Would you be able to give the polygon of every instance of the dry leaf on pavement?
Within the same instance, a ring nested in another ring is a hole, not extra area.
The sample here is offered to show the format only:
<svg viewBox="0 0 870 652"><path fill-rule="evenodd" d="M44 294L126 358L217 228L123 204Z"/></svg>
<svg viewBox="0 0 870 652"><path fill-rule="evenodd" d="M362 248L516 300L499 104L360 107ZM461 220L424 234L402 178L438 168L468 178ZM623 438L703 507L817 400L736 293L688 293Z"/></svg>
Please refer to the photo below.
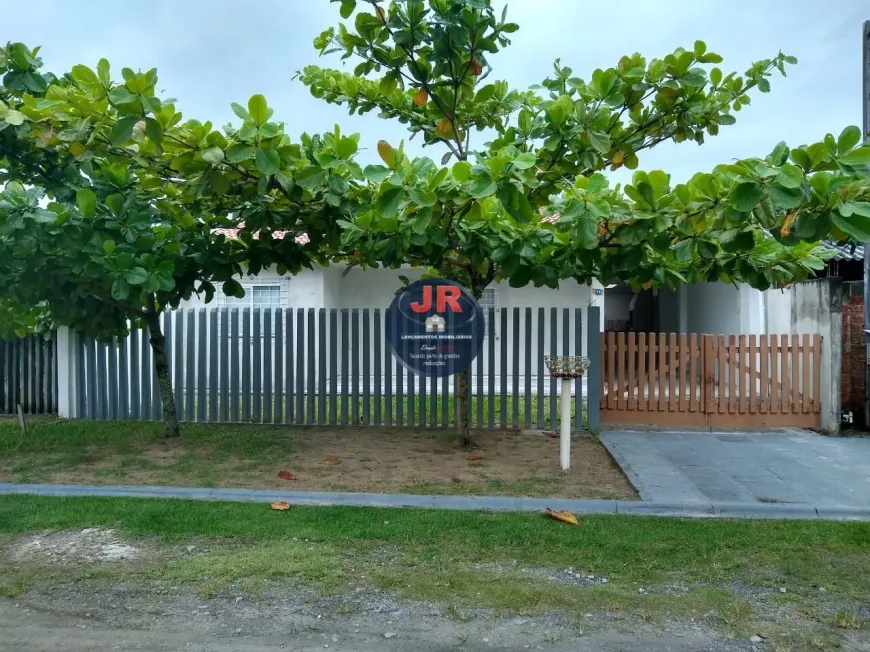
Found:
<svg viewBox="0 0 870 652"><path fill-rule="evenodd" d="M555 511L547 507L546 512L545 512L547 516L560 521L577 526L580 525L575 515L568 511Z"/></svg>
<svg viewBox="0 0 870 652"><path fill-rule="evenodd" d="M485 459L485 456L481 454L470 454L467 458L467 460L471 462L476 461L480 461Z"/></svg>
<svg viewBox="0 0 870 652"><path fill-rule="evenodd" d="M338 457L332 456L331 457L327 457L323 462L324 464L331 465L337 465L342 464L342 460Z"/></svg>
<svg viewBox="0 0 870 652"><path fill-rule="evenodd" d="M296 476L291 472L289 471L283 470L278 472L278 477L285 480L296 480Z"/></svg>

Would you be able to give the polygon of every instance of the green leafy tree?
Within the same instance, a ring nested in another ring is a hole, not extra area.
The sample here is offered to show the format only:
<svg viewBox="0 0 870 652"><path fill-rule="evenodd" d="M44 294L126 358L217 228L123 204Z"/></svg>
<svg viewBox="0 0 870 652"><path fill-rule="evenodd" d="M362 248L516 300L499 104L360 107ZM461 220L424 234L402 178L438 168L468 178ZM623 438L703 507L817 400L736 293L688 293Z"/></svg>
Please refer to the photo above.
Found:
<svg viewBox="0 0 870 652"><path fill-rule="evenodd" d="M238 277L276 264L280 273L294 273L316 261L326 262L325 254L340 243L337 218L347 212L349 177L363 175L353 160L358 138L335 132L291 142L261 95L252 96L246 107L232 105L243 124L217 131L208 122L184 121L170 100L156 97L157 72L122 71L123 82L113 82L108 61L101 59L95 71L81 64L62 77L41 73L38 52L16 43L0 50L0 163L0 266L0 302L46 312L54 325L67 325L101 338L122 335L131 321L148 326L168 436L180 434L159 315L197 292L210 302L219 283L226 295L243 296ZM218 229L237 228L237 236L228 240Z"/></svg>
<svg viewBox="0 0 870 652"><path fill-rule="evenodd" d="M782 144L766 159L741 161L692 178L687 184L673 185L665 172L636 172L626 187L609 185L605 170L637 169L642 152L666 141L699 143L735 122L735 113L750 104L753 92L769 92L771 75L797 60L784 54L752 64L742 75L720 69L721 57L700 41L653 60L635 53L582 79L557 59L553 74L528 90L512 89L506 81L491 79L490 57L508 45L519 25L507 21L507 8L497 16L490 0L396 0L383 6L374 1L337 0L344 23L326 30L313 42L321 54L339 54L356 65L352 72L308 66L299 74L314 96L360 114L371 111L406 125L412 137L445 150L440 165L427 157L413 158L384 140L377 147L384 165L370 165L363 170L368 184L352 185L354 216L344 224L344 247L357 264L396 267L406 263L428 267L433 273L465 284L478 298L489 283L506 278L511 284L556 287L570 277L582 283L623 279L636 288L702 281L744 282L760 288L801 279L823 267L823 252L813 243L829 235L838 240L870 236L863 224L866 209L868 148L857 147L861 134L850 127L839 138L792 151ZM465 372L458 376L460 438L468 444Z"/></svg>

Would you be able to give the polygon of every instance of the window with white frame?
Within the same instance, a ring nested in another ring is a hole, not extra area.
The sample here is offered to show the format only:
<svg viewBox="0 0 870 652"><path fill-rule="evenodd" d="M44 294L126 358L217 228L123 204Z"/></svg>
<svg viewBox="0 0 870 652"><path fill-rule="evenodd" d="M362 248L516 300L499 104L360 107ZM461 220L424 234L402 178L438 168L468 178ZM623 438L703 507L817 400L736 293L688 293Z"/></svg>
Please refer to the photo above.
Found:
<svg viewBox="0 0 870 652"><path fill-rule="evenodd" d="M494 323L492 326L492 331L498 338L498 320L499 318L496 288L486 288L478 302L483 310L486 326L486 337L489 337L490 331L489 319L490 317L490 308L494 313Z"/></svg>
<svg viewBox="0 0 870 652"><path fill-rule="evenodd" d="M219 306L233 308L258 308L262 309L271 308L281 308L281 286L278 284L241 284L245 292L245 296L240 298L221 294L219 297Z"/></svg>

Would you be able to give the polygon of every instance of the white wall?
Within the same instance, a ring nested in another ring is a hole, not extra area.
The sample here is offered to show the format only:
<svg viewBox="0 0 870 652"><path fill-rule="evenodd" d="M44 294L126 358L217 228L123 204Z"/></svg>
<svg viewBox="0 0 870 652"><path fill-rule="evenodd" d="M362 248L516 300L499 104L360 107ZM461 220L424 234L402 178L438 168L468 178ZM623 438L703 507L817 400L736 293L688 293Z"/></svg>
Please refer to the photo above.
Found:
<svg viewBox="0 0 870 652"><path fill-rule="evenodd" d="M840 279L828 278L794 284L784 289L769 290L763 293L766 332L770 334L820 334L822 338L821 359L821 431L833 434L839 433L841 416L842 318L842 287Z"/></svg>

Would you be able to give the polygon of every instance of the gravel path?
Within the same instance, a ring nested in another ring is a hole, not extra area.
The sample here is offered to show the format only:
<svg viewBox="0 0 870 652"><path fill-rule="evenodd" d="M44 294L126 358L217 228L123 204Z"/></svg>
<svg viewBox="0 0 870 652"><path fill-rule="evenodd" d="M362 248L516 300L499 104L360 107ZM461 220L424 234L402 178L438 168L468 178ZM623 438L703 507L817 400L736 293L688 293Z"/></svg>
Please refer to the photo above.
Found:
<svg viewBox="0 0 870 652"><path fill-rule="evenodd" d="M446 617L438 606L397 601L384 594L351 594L322 599L306 594L264 596L253 602L246 596L204 599L179 589L154 594L129 583L96 591L66 586L44 593L32 592L13 600L0 600L0 625L4 651L108 652L117 650L214 652L291 650L306 651L375 652L401 650L436 652L458 649L515 651L536 650L584 652L686 652L693 651L750 652L756 648L749 641L733 642L705 627L689 623L650 624L589 616L582 624L570 624L553 615L501 618L485 612L464 615L461 620Z"/></svg>

